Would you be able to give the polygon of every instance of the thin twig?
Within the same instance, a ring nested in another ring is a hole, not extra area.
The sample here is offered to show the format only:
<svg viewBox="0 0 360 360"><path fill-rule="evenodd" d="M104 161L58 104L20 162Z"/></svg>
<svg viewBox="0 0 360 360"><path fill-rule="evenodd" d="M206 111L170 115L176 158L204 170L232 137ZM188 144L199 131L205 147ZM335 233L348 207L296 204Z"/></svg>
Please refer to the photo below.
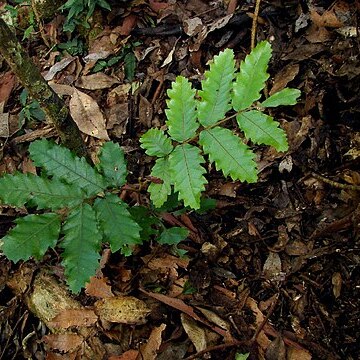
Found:
<svg viewBox="0 0 360 360"><path fill-rule="evenodd" d="M251 38L251 50L253 50L255 46L256 40L257 23L259 15L260 6L261 0L256 0L256 3L253 17L252 21Z"/></svg>
<svg viewBox="0 0 360 360"><path fill-rule="evenodd" d="M360 191L360 186L358 185L343 184L329 179L316 173L311 173L312 176L318 180L330 185L333 187L341 189L345 189L349 190Z"/></svg>

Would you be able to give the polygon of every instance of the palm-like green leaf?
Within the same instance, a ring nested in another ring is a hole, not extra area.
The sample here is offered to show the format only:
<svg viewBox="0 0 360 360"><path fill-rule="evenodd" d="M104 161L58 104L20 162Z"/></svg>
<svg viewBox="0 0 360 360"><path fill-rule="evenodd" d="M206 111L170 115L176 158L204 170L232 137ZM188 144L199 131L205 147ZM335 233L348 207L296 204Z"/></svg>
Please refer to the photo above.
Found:
<svg viewBox="0 0 360 360"><path fill-rule="evenodd" d="M261 103L261 106L266 107L275 107L285 105L294 105L297 103L297 99L301 94L300 90L296 89L288 88L286 88L282 90L278 92L277 92Z"/></svg>
<svg viewBox="0 0 360 360"><path fill-rule="evenodd" d="M270 44L266 41L262 41L254 48L250 54L246 56L245 60L241 62L240 69L233 87L233 95L232 102L233 108L237 111L243 110L249 107L252 103L260 98L260 91L265 87L265 82L268 78L267 68L272 52Z"/></svg>
<svg viewBox="0 0 360 360"><path fill-rule="evenodd" d="M65 269L66 282L74 293L78 293L95 273L99 265L99 261L100 257L99 253L102 237L98 230L96 221L95 212L89 204L84 204L72 210L69 214L63 226L64 238L60 245L64 250L62 263Z"/></svg>
<svg viewBox="0 0 360 360"><path fill-rule="evenodd" d="M30 200L40 209L50 208L54 210L64 207L70 207L78 204L83 201L84 194L79 187L72 185L63 183L58 180L51 180L42 178L32 174L26 174L19 173L12 175L6 175L0 178L0 197L5 204L20 207L24 206Z"/></svg>
<svg viewBox="0 0 360 360"><path fill-rule="evenodd" d="M94 204L94 208L102 230L104 234L104 240L109 242L112 251L114 252L120 250L126 256L131 255L132 251L132 245L141 244L140 234L141 228L133 219L127 208L127 205L121 201L118 197L112 194L108 194L103 199L97 198Z"/></svg>
<svg viewBox="0 0 360 360"><path fill-rule="evenodd" d="M96 166L102 174L103 173L108 184L110 186L120 187L124 185L126 181L127 170L126 165L126 161L124 156L124 152L119 145L112 142L106 142L102 147L99 156L100 163Z"/></svg>
<svg viewBox="0 0 360 360"><path fill-rule="evenodd" d="M147 155L152 156L162 157L168 155L173 149L170 139L165 135L163 130L158 129L154 128L149 130L140 138L141 146L145 151Z"/></svg>
<svg viewBox="0 0 360 360"><path fill-rule="evenodd" d="M178 76L175 82L172 83L172 88L168 90L167 95L168 93L169 98L167 102L168 109L165 110L167 118L168 133L170 134L171 138L179 142L182 142L187 140L194 136L199 125L196 120L197 115L196 110L195 91L188 80L182 76Z"/></svg>
<svg viewBox="0 0 360 360"><path fill-rule="evenodd" d="M242 131L244 131L246 137L251 140L255 143L260 144L264 144L272 146L278 151L287 151L288 145L286 135L283 129L279 128L279 124L276 120L275 122L272 117L262 113L262 112L255 110L250 111L241 113L237 115L237 121Z"/></svg>
<svg viewBox="0 0 360 360"><path fill-rule="evenodd" d="M257 175L256 164L254 160L255 154L250 150L248 146L243 143L240 138L227 129L219 127L206 130L203 130L200 134L199 142L203 147L204 152L208 154L210 161L215 163L217 170L221 170L225 176L230 175L233 180L237 180L246 181L250 183L257 181Z"/></svg>
<svg viewBox="0 0 360 360"><path fill-rule="evenodd" d="M148 192L150 193L150 197L155 207L160 208L166 201L171 192L171 179L170 166L168 157L160 158L156 160L155 164L152 169L151 175L158 178L162 180L162 183L151 183L148 188Z"/></svg>
<svg viewBox="0 0 360 360"><path fill-rule="evenodd" d="M84 190L89 196L101 192L106 186L103 177L82 158L77 157L68 149L45 139L41 139L32 143L29 148L30 154L36 166L43 167L48 175L51 175L66 182L77 186Z"/></svg>
<svg viewBox="0 0 360 360"><path fill-rule="evenodd" d="M28 215L25 217L16 219L15 221L17 225L2 239L4 243L2 247L2 250L9 259L15 262L22 260L27 260L31 257L40 260L44 255L48 248L55 246L59 237L61 221L58 215L53 213L47 213L49 214L33 215Z"/></svg>
<svg viewBox="0 0 360 360"><path fill-rule="evenodd" d="M213 61L210 65L210 70L205 72L205 79L202 83L202 90L198 92L201 99L198 103L198 118L200 123L204 126L210 126L214 124L225 117L226 112L230 110L231 106L230 102L231 98L232 82L235 76L235 65L234 54L231 49L226 49L217 56L215 56Z"/></svg>
<svg viewBox="0 0 360 360"><path fill-rule="evenodd" d="M204 158L200 155L200 150L196 147L189 144L184 144L176 147L174 151L169 155L170 171L175 191L179 192L179 200L183 200L185 206L189 206L194 209L200 209L200 200L201 192L205 189L205 185L207 182L203 175L206 171L200 164L205 162Z"/></svg>

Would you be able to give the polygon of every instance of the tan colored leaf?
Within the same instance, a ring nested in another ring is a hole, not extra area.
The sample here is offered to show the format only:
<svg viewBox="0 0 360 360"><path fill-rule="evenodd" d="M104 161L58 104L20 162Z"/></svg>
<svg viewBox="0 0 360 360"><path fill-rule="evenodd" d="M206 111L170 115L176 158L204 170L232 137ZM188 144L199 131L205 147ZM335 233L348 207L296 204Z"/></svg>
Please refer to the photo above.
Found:
<svg viewBox="0 0 360 360"><path fill-rule="evenodd" d="M9 97L15 85L15 75L11 72L10 71L3 74L1 75L0 80L0 103L2 103L6 104Z"/></svg>
<svg viewBox="0 0 360 360"><path fill-rule="evenodd" d="M296 64L292 63L286 66L275 75L272 89L269 93L269 95L271 95L285 88L289 82L293 80L297 75L299 72L300 67L299 64Z"/></svg>
<svg viewBox="0 0 360 360"><path fill-rule="evenodd" d="M118 323L135 324L142 324L146 322L146 316L150 313L150 309L147 306L145 302L134 297L130 296L119 296L115 297L112 297L97 301L94 306L95 306L95 311L101 320Z"/></svg>
<svg viewBox="0 0 360 360"><path fill-rule="evenodd" d="M98 139L109 140L109 137L106 130L106 122L104 117L98 105L94 99L90 96L76 89L75 88L69 104L70 108L70 112L74 120L82 132L88 135L98 138Z"/></svg>
<svg viewBox="0 0 360 360"><path fill-rule="evenodd" d="M158 327L155 327L152 331L146 344L145 344L140 348L140 352L137 358L139 359L154 360L157 358L157 352L159 349L162 342L162 333L165 329L166 328L166 324L162 324Z"/></svg>
<svg viewBox="0 0 360 360"><path fill-rule="evenodd" d="M47 344L53 349L60 350L58 351L65 352L69 352L74 350L78 348L82 343L84 339L80 336L78 334L72 333L68 333L64 334L53 334L47 335L42 338L46 344Z"/></svg>
<svg viewBox="0 0 360 360"><path fill-rule="evenodd" d="M120 82L115 78L99 72L99 73L92 74L90 75L82 76L76 81L75 86L85 89L91 90L95 90L108 88Z"/></svg>
<svg viewBox="0 0 360 360"><path fill-rule="evenodd" d="M105 277L100 277L94 276L90 278L90 282L86 285L86 289L85 291L87 295L99 298L105 298L115 296L112 292L111 287L107 282L108 279Z"/></svg>
<svg viewBox="0 0 360 360"><path fill-rule="evenodd" d="M226 330L231 331L230 326L228 323L215 313L214 312L207 309L201 307L197 307L197 308L206 318L206 319L220 327Z"/></svg>
<svg viewBox="0 0 360 360"><path fill-rule="evenodd" d="M332 276L333 293L335 298L337 298L339 297L341 293L342 283L342 278L340 273L339 272L335 272Z"/></svg>
<svg viewBox="0 0 360 360"><path fill-rule="evenodd" d="M140 351L131 349L118 356L117 355L113 355L108 358L108 360L136 360L139 353L139 352Z"/></svg>
<svg viewBox="0 0 360 360"><path fill-rule="evenodd" d="M96 314L95 314L93 310L87 309L67 309L58 314L50 323L52 327L59 328L68 328L72 326L76 326L80 327L85 326L91 326L97 322L98 318Z"/></svg>
<svg viewBox="0 0 360 360"><path fill-rule="evenodd" d="M289 347L287 351L287 360L300 360L298 359L305 360L310 360L312 359L312 355L306 350L293 347Z"/></svg>
<svg viewBox="0 0 360 360"><path fill-rule="evenodd" d="M278 278L281 272L281 268L282 266L280 257L277 252L276 254L275 252L270 252L264 264L263 270L263 274L266 279L273 280Z"/></svg>
<svg viewBox="0 0 360 360"><path fill-rule="evenodd" d="M207 345L206 335L205 330L198 325L194 320L187 315L183 313L181 315L181 322L186 333L198 352L203 350L206 349Z"/></svg>

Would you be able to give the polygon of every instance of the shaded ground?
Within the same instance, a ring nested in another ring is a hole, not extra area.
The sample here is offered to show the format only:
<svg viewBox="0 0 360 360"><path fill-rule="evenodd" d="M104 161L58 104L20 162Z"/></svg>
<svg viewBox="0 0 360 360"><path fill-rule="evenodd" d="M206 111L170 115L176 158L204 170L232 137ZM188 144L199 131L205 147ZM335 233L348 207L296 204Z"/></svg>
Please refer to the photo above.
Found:
<svg viewBox="0 0 360 360"><path fill-rule="evenodd" d="M250 185L226 181L212 168L207 194L217 200L217 208L207 213L163 214L169 225L176 223L191 229L191 236L180 245L189 255L184 259L171 255L171 250L151 241L128 258L103 252L103 275L77 299L82 305L91 307L96 299L111 295L131 295L144 300L151 309L146 324L131 325L100 322L84 335L85 339L96 337L102 349L95 352L98 358L125 359L189 359L199 351L199 359L235 359L236 354L250 353L248 359L357 359L359 355L360 301L359 266L359 204L359 93L359 37L357 32L359 3L342 1L280 1L268 2L262 1L256 40L272 39L273 52L268 87L269 94L286 86L301 89L302 95L299 105L274 110L272 115L279 120L288 134L290 150L284 155L268 148L256 147L260 170L259 183ZM250 2L224 2L176 1L163 3L140 1L121 8L114 3L112 13L96 12L92 26L97 38L87 37L87 54L103 51L118 55L124 47L137 58L133 81L139 86L132 96L124 72L131 73L131 56L101 70L118 81L102 89L92 90L86 77L93 65L85 64L83 55L74 53L74 60L50 78L57 84L78 86L98 103L107 119L107 131L111 139L120 143L126 149L131 175L127 180L136 188L149 172L150 160L139 147L138 137L150 127L164 125L165 92L176 75L183 74L198 84L209 60L223 48L232 47L239 62L249 52L254 4ZM24 299L33 289L35 276L45 269L62 283L63 277L57 253L51 252L40 265L33 263L13 265L0 256L0 357L4 359L87 358L83 345L70 343L69 338L48 337L49 331L29 310ZM43 123L27 121L18 132L12 133L3 148L1 172L34 171L26 153L28 143L38 136L47 136ZM0 88L14 81L3 112L10 112L14 128L18 122L20 88L2 62ZM57 59L44 45L39 35L24 43L39 66L47 73ZM44 26L43 34L51 42L66 42L66 37L61 32L61 16ZM3 207L0 219L2 235L6 233L18 213L13 209ZM123 197L130 203L148 204L147 193L127 190ZM89 147L96 148L96 140L87 137ZM79 327L83 320L79 314Z"/></svg>

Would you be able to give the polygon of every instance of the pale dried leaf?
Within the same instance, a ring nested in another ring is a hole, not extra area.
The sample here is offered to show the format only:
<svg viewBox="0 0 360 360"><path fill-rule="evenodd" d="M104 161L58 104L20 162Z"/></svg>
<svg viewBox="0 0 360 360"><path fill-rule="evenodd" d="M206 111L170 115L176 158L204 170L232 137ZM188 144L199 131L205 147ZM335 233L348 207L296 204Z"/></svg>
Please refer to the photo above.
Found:
<svg viewBox="0 0 360 360"><path fill-rule="evenodd" d="M108 88L120 82L115 78L100 72L94 74L83 76L82 76L76 81L75 86L85 89L90 90L95 90Z"/></svg>
<svg viewBox="0 0 360 360"><path fill-rule="evenodd" d="M86 134L97 138L105 140L110 140L106 130L106 122L104 117L98 105L94 99L90 96L76 89L75 89L71 98L69 106L71 115L81 131Z"/></svg>
<svg viewBox="0 0 360 360"><path fill-rule="evenodd" d="M56 74L65 68L72 62L77 58L75 57L67 57L58 62L59 63L54 64L44 76L44 79L47 81L52 80Z"/></svg>
<svg viewBox="0 0 360 360"><path fill-rule="evenodd" d="M54 318L50 322L50 326L56 328L62 328L66 329L72 326L82 327L86 327L94 325L98 319L97 315L95 314L93 310L87 309L66 309L61 312Z"/></svg>
<svg viewBox="0 0 360 360"><path fill-rule="evenodd" d="M206 318L206 319L220 327L224 329L225 330L230 331L231 329L230 325L228 323L215 313L214 312L204 308L198 307L197 308Z"/></svg>
<svg viewBox="0 0 360 360"><path fill-rule="evenodd" d="M312 359L312 355L306 350L293 347L289 347L287 351L287 360L300 360L298 359L305 360L310 360Z"/></svg>
<svg viewBox="0 0 360 360"><path fill-rule="evenodd" d="M342 283L342 278L340 273L339 272L335 272L332 276L333 293L335 298L337 298L339 297L341 293Z"/></svg>
<svg viewBox="0 0 360 360"><path fill-rule="evenodd" d="M69 352L74 350L78 348L82 343L84 339L79 335L74 333L67 333L63 334L52 334L43 336L43 341L47 344L53 349L60 350L58 351L65 352Z"/></svg>
<svg viewBox="0 0 360 360"><path fill-rule="evenodd" d="M141 346L139 354L137 358L138 359L155 360L157 357L157 352L159 349L161 345L162 341L162 333L165 329L166 328L166 324L161 324L161 325L152 329L151 333L147 342L147 343L142 346Z"/></svg>
<svg viewBox="0 0 360 360"><path fill-rule="evenodd" d="M206 349L207 345L206 335L205 330L198 325L193 319L186 315L187 314L182 313L181 316L181 320L183 327L189 338L194 345L197 351L198 352L203 350Z"/></svg>
<svg viewBox="0 0 360 360"><path fill-rule="evenodd" d="M264 264L263 271L263 275L265 278L270 280L278 278L278 277L281 272L281 268L282 266L280 256L278 255L279 254L274 252L270 252Z"/></svg>

